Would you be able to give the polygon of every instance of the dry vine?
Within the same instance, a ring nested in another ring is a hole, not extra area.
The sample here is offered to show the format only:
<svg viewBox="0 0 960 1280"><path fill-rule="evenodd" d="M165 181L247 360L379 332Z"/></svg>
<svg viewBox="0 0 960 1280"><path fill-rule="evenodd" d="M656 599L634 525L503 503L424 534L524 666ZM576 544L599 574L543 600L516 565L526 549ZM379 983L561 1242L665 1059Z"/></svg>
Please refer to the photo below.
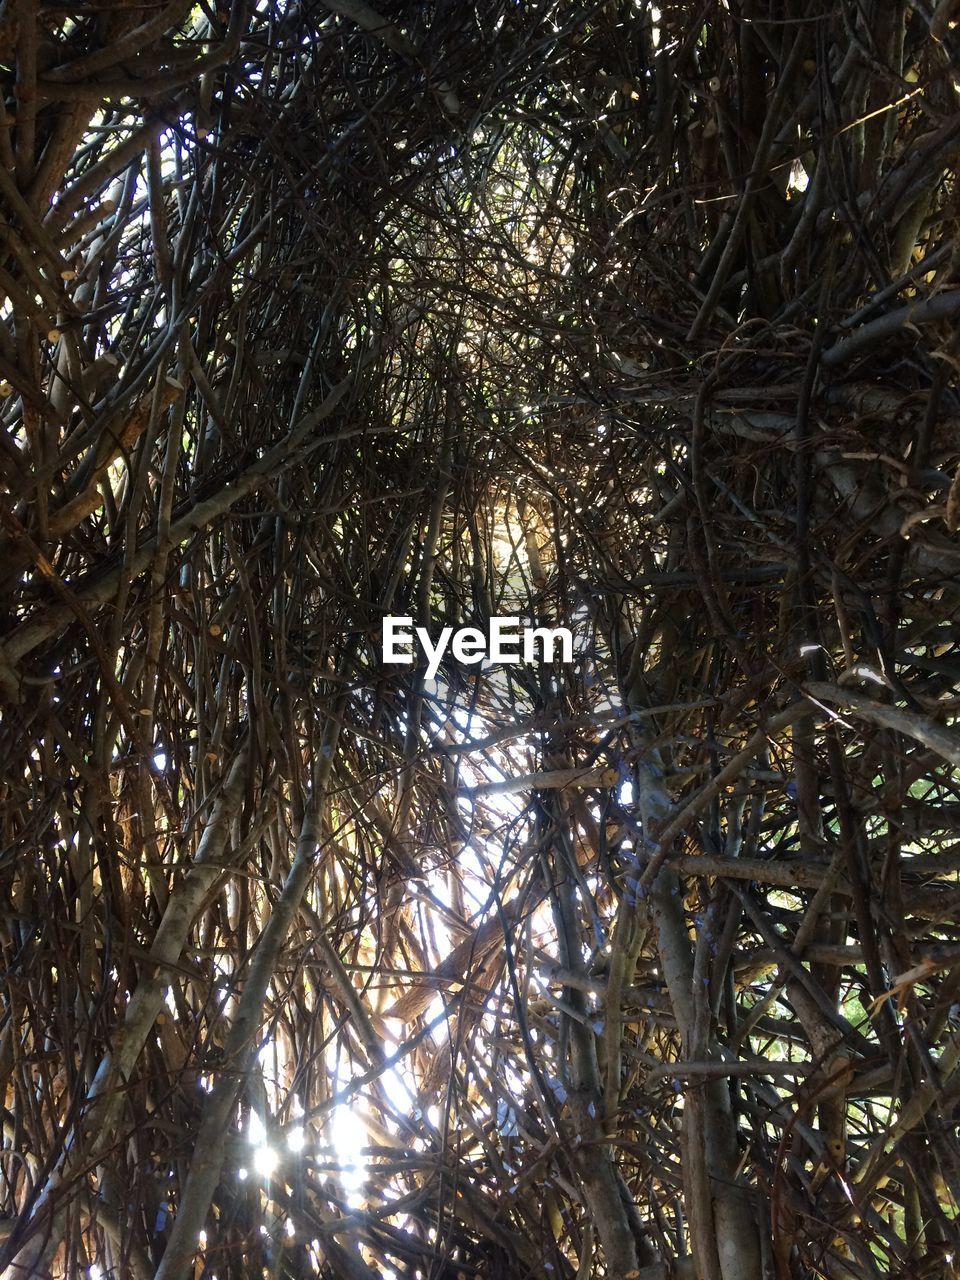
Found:
<svg viewBox="0 0 960 1280"><path fill-rule="evenodd" d="M496 1277L743 1280L957 1274L960 731L960 401L957 385L957 41L954 1L610 3L296 0L100 5L7 0L0 11L0 540L0 941L2 945L2 1277ZM383 664L379 630L387 612L438 628L507 614L576 631L571 665L399 667Z"/></svg>

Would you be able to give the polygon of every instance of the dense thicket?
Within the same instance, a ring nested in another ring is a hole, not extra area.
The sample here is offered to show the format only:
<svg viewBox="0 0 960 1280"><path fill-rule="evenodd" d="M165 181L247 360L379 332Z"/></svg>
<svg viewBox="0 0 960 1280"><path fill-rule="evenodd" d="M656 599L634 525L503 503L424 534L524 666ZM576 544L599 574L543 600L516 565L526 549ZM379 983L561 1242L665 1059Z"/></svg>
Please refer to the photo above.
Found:
<svg viewBox="0 0 960 1280"><path fill-rule="evenodd" d="M610 3L303 0L103 4L7 0L0 10L0 699L0 940L2 963L0 1212L3 1277L479 1277L768 1280L955 1275L960 1077L958 926L960 479L956 159L960 148L955 1ZM387 666L379 642L386 613L438 630L506 614L575 631L574 663Z"/></svg>

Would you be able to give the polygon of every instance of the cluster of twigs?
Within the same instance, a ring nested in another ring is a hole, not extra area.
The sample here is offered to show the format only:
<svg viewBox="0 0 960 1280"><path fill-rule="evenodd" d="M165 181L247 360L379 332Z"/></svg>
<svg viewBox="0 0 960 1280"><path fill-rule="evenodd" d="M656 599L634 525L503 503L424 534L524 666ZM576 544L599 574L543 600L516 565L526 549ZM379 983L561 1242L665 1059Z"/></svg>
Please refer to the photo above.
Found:
<svg viewBox="0 0 960 1280"><path fill-rule="evenodd" d="M958 87L953 3L754 4L388 3L336 0L89 6L9 0L0 11L0 291L0 760L3 1134L0 1167L3 1277L532 1277L736 1280L955 1274L960 1076L958 878L960 405L956 383ZM573 663L386 665L379 640L387 613L437 631L502 615L576 634Z"/></svg>

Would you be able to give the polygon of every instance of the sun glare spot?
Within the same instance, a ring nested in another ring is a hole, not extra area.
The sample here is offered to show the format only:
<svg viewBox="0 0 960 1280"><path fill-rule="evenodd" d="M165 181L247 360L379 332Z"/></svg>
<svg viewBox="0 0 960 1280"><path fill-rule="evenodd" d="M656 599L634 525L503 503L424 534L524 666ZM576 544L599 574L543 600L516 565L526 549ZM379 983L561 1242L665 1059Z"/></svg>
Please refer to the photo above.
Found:
<svg viewBox="0 0 960 1280"><path fill-rule="evenodd" d="M362 1199L361 1193L366 1179L366 1167L361 1151L366 1142L366 1131L360 1119L349 1106L338 1106L334 1111L331 1126L331 1136L346 1201L352 1207L358 1207Z"/></svg>
<svg viewBox="0 0 960 1280"><path fill-rule="evenodd" d="M268 1144L266 1129L262 1118L255 1112L251 1110L248 1132L249 1141L254 1148L253 1164L255 1172L264 1178L269 1178L276 1168L278 1161L277 1152Z"/></svg>

